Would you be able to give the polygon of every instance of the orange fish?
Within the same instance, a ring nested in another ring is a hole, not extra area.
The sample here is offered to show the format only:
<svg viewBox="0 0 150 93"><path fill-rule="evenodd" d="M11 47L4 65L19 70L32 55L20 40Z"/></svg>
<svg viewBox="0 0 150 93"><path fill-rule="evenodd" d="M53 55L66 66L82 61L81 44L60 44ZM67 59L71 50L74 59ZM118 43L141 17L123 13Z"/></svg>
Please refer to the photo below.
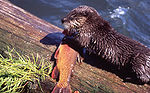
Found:
<svg viewBox="0 0 150 93"><path fill-rule="evenodd" d="M71 75L71 73L73 69L74 65L77 60L78 57L79 59L79 53L77 52L66 44L60 44L60 45L56 52L54 57L55 57L57 65L54 68L52 72L52 78L55 79L56 79L59 74L59 80L57 84L54 88L52 92L53 93L72 93L72 91L69 83ZM77 91L75 92L73 93L80 93Z"/></svg>

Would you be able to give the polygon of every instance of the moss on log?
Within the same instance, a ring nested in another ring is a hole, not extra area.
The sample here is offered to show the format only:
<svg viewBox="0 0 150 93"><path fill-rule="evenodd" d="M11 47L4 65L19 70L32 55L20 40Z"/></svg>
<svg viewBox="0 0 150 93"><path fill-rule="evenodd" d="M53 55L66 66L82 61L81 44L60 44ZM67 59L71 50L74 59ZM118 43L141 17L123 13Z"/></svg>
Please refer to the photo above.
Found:
<svg viewBox="0 0 150 93"><path fill-rule="evenodd" d="M55 62L50 60L52 56L55 51L58 44L60 43L63 36L61 33L62 29L59 28L43 20L42 20L20 8L10 3L5 0L0 0L0 52L1 54L5 54L6 49L7 51L7 46L14 48L21 53L25 55L29 55L33 53L36 54L38 53L39 55L48 61L52 63L54 63ZM74 91L77 90L81 92L82 93L86 92L87 93L114 93L112 92L119 93L117 92L126 93L137 92L142 93L146 92L145 93L150 91L150 86L146 84L144 85L138 85L130 83L124 83L123 80L116 75L112 73L105 70L103 70L99 67L95 67L90 65L91 64L83 63L81 65L77 64L76 65L74 69L74 74L72 78L71 79L71 86ZM50 92L53 88L55 83L52 79L48 78L43 82L41 84L43 88L44 92ZM95 62L95 60L91 58L87 61L94 62ZM40 92L38 90L38 88L36 92Z"/></svg>

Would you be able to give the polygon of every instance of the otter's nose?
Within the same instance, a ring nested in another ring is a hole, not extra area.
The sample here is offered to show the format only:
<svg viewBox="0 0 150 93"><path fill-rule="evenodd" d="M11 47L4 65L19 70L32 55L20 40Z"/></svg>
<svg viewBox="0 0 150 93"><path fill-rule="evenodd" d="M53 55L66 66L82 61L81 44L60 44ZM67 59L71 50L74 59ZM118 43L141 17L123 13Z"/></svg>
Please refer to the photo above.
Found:
<svg viewBox="0 0 150 93"><path fill-rule="evenodd" d="M62 21L63 24L66 20L67 22L67 18L63 17L65 18L62 18L61 22Z"/></svg>

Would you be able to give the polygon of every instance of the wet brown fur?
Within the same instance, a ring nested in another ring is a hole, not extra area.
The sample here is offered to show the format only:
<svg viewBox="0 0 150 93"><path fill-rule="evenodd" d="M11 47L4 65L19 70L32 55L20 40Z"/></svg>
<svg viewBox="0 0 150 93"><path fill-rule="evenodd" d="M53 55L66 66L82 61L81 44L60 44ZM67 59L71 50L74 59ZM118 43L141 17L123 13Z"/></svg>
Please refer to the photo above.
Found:
<svg viewBox="0 0 150 93"><path fill-rule="evenodd" d="M87 6L79 6L71 11L66 17L62 19L62 23L65 25L65 29L68 34L67 33L64 39L65 40L69 42L74 46L79 47L84 47L90 53L96 54L104 59L108 62L112 63L113 65L117 65L120 67L129 67L130 64L131 68L130 72L132 72L136 74L136 78L139 79L140 82L145 83L149 82L150 80L150 49L145 46L144 45L121 34L114 30L107 21L104 20L97 12L94 8Z"/></svg>

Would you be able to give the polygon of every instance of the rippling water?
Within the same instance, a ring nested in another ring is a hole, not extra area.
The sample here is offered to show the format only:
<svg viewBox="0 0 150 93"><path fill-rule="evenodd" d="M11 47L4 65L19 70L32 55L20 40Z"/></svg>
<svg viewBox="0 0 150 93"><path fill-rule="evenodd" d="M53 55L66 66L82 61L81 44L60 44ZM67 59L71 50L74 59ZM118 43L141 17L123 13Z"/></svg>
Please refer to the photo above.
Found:
<svg viewBox="0 0 150 93"><path fill-rule="evenodd" d="M57 26L62 28L60 20L64 16L71 10L74 8L78 7L80 5L88 5L95 8L105 20L109 21L112 26L119 32L127 36L144 44L149 47L150 47L150 0L8 0L10 1L16 5L23 8L24 9L37 16Z"/></svg>

